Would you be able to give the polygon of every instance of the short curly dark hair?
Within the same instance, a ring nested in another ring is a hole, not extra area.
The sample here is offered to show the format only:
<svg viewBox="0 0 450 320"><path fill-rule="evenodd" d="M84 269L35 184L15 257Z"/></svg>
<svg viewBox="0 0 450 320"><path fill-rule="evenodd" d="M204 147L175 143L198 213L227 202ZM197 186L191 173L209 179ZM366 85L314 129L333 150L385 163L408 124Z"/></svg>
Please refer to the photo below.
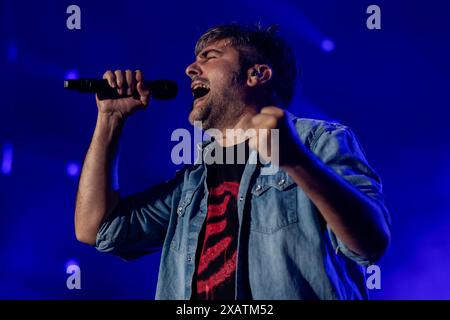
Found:
<svg viewBox="0 0 450 320"><path fill-rule="evenodd" d="M213 42L225 39L229 40L231 46L238 50L241 67L244 71L256 64L266 64L270 65L273 71L272 79L268 82L268 86L272 93L272 99L274 103L279 103L283 107L287 108L293 99L298 70L295 55L291 46L279 34L277 25L272 25L264 28L260 24L244 25L233 23L216 26L210 29L201 36L197 42L195 48L195 54L197 55L206 47Z"/></svg>

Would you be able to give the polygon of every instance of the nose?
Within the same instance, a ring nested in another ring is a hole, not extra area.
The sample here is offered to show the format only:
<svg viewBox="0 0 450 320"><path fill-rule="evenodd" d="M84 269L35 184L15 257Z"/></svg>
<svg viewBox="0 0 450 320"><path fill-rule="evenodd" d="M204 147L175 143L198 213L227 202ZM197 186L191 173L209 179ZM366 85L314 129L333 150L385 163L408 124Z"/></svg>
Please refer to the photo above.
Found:
<svg viewBox="0 0 450 320"><path fill-rule="evenodd" d="M201 71L197 62L198 61L195 61L187 67L185 71L186 75L192 79L195 76L197 76L201 74Z"/></svg>

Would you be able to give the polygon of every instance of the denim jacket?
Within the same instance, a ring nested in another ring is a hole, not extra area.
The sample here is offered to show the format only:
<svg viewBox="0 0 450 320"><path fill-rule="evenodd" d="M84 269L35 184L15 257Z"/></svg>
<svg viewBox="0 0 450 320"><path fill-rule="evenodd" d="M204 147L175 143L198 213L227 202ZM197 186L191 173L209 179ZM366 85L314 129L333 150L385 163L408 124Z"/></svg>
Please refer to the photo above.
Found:
<svg viewBox="0 0 450 320"><path fill-rule="evenodd" d="M238 253L236 275L236 299L368 299L365 276L365 267L374 262L351 251L330 229L315 206L305 193L286 172L281 170L271 175L263 175L257 165L251 164L256 151L250 155L241 180L238 196L238 214L240 224L238 238ZM96 247L99 251L112 253L128 260L162 249L157 288L156 299L191 299L192 281L195 268L195 258L199 234L207 213L208 190L206 184L206 164L196 164L180 170L173 179L150 188L144 192L123 198L113 213L109 215L100 228L97 237ZM350 129L340 124L310 119L296 118L289 114L303 144L332 170L380 206L389 225L390 218L383 199L380 178L367 162L361 147ZM205 152L209 148L206 144L201 151Z"/></svg>

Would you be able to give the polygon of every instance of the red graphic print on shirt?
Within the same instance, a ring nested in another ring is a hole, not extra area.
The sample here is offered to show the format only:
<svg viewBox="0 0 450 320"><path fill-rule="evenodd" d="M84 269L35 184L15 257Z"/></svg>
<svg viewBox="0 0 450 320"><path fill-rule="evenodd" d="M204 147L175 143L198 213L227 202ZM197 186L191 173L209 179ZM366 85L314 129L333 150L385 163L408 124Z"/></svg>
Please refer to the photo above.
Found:
<svg viewBox="0 0 450 320"><path fill-rule="evenodd" d="M197 270L197 296L206 299L234 299L234 284L236 267L237 247L237 196L239 188L239 182L225 181L217 186L209 189L209 201L203 245Z"/></svg>

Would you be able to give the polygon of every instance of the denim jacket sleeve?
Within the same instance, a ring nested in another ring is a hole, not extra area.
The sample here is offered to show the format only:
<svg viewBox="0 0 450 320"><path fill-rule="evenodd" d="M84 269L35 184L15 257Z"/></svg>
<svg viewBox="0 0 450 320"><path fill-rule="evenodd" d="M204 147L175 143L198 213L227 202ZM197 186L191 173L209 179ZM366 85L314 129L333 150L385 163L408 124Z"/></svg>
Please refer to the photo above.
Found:
<svg viewBox="0 0 450 320"><path fill-rule="evenodd" d="M366 159L363 150L361 146L352 132L348 127L335 123L329 123L317 130L312 140L311 149L324 163L354 187L371 199L380 206L383 217L390 228L390 216L386 206L382 192L382 183L380 178L376 172L371 168ZM329 236L334 249L337 254L340 250L344 255L362 265L368 265L375 262L353 252L334 234L329 226L327 226Z"/></svg>
<svg viewBox="0 0 450 320"><path fill-rule="evenodd" d="M111 253L118 256L126 260L134 259L157 250L163 245L169 222L173 203L176 201L182 187L183 179L183 172L178 172L175 178L163 183L154 186L140 193L134 194L121 199L117 207L105 220L99 229L96 241L96 247L98 251Z"/></svg>

